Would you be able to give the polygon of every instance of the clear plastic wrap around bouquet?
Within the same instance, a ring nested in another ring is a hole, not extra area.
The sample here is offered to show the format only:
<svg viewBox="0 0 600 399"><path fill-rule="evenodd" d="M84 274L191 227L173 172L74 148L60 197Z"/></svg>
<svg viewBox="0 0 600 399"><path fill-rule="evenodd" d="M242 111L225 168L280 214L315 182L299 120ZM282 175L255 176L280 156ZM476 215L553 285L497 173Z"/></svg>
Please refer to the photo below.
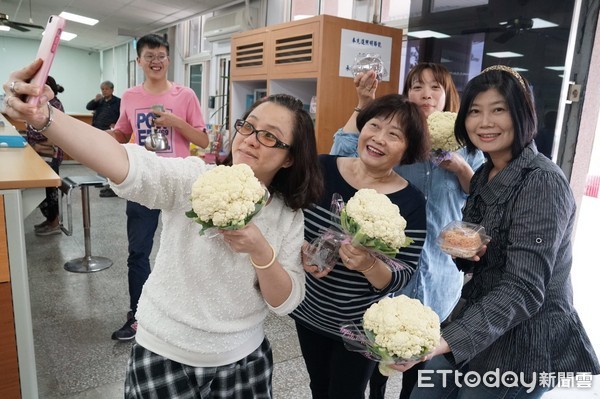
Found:
<svg viewBox="0 0 600 399"><path fill-rule="evenodd" d="M246 163L230 166L220 165L199 176L193 185L191 198L192 210L186 212L186 216L195 220L201 227L199 234L213 236L219 229L226 230L235 230L240 229L247 225L250 221L266 204L269 198L269 192L255 176L251 168Z"/></svg>
<svg viewBox="0 0 600 399"><path fill-rule="evenodd" d="M446 160L451 159L451 153L459 149L460 147L459 143L456 141L454 133L454 127L457 115L455 112L448 112L434 111L427 119L428 127L431 139L431 147L432 149L431 160L437 165Z"/></svg>
<svg viewBox="0 0 600 399"><path fill-rule="evenodd" d="M339 231L332 229L325 229L320 235L315 238L307 245L303 247L302 251L305 262L311 265L317 266L317 271L321 272L326 269L332 269L335 265L339 257L339 250L342 243L350 241L345 234Z"/></svg>
<svg viewBox="0 0 600 399"><path fill-rule="evenodd" d="M371 305L364 314L362 326L358 326L354 323L343 324L339 329L346 348L351 351L359 352L369 359L379 362L379 369L382 374L388 376L395 371L388 366L418 360L435 349L439 343L441 334L439 317L432 309L422 304L419 300L401 295L393 298L386 297Z"/></svg>
<svg viewBox="0 0 600 399"><path fill-rule="evenodd" d="M377 80L381 81L385 77L387 77L388 73L381 58L380 54L362 53L358 53L355 57L354 63L351 68L351 73L355 76L360 73L364 73L373 70L376 74Z"/></svg>
<svg viewBox="0 0 600 399"><path fill-rule="evenodd" d="M345 205L340 193L333 193L331 204L331 212L332 220L336 220L339 216L342 231L330 228L323 231L307 245L303 249L304 260L309 264L317 266L318 271L333 268L339 257L339 250L342 244L346 243L364 247L389 266L400 270L408 266L394 258L401 247L407 246L413 241L404 234L406 221L400 214L399 208L389 200L387 196L378 193L372 189L360 189Z"/></svg>

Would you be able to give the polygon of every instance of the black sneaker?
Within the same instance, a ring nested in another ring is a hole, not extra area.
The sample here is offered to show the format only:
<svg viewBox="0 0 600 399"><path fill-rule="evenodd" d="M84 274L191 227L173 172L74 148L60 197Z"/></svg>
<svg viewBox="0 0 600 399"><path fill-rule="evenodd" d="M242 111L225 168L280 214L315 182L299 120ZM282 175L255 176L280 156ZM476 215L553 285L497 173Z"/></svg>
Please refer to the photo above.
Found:
<svg viewBox="0 0 600 399"><path fill-rule="evenodd" d="M41 223L34 225L34 230L36 230L36 231L43 228L49 224L49 222L50 221L46 220Z"/></svg>
<svg viewBox="0 0 600 399"><path fill-rule="evenodd" d="M117 197L116 193L109 187L106 187L102 189L101 188L99 196L103 198L113 197Z"/></svg>
<svg viewBox="0 0 600 399"><path fill-rule="evenodd" d="M112 333L111 339L116 340L125 341L133 339L135 337L137 328L137 322L135 318L131 314L131 312L128 312L128 319L126 323L118 330Z"/></svg>

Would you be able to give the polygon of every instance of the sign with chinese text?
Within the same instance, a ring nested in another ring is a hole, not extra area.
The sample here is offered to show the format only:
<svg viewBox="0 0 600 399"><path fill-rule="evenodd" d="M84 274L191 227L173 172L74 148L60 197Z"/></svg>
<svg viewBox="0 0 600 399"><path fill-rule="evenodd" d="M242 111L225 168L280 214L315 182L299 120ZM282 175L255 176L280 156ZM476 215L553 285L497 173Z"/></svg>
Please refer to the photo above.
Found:
<svg viewBox="0 0 600 399"><path fill-rule="evenodd" d="M353 77L351 70L355 60L356 55L360 53L371 54L378 54L383 62L386 70L390 71L392 44L392 37L378 35L346 29L342 29L341 34L339 76L344 77ZM389 81L389 74L383 77L383 81Z"/></svg>

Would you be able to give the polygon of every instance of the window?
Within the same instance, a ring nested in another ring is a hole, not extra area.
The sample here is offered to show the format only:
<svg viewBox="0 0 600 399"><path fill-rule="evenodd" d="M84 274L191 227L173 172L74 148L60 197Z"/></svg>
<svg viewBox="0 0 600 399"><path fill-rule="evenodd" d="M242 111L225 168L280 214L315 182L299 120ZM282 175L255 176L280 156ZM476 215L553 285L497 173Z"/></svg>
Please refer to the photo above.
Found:
<svg viewBox="0 0 600 399"><path fill-rule="evenodd" d="M353 14L355 0L291 0L291 20L297 20L309 17L326 14L349 19L356 17Z"/></svg>
<svg viewBox="0 0 600 399"><path fill-rule="evenodd" d="M297 20L310 17L316 16L320 14L319 10L320 2L319 0L291 0L291 20Z"/></svg>
<svg viewBox="0 0 600 399"><path fill-rule="evenodd" d="M354 0L329 0L322 2L322 10L321 14L324 14L336 16L343 18L352 19L353 15Z"/></svg>
<svg viewBox="0 0 600 399"><path fill-rule="evenodd" d="M193 65L189 65L189 86L195 93L200 102L203 103L203 89L204 85L203 78L203 74L204 64L195 64Z"/></svg>
<svg viewBox="0 0 600 399"><path fill-rule="evenodd" d="M209 118L210 123L221 125L228 127L230 118L229 113L229 101L228 101L230 92L229 89L230 64L231 64L229 55L224 55L217 58L218 73L217 80L217 87L215 99L215 109Z"/></svg>
<svg viewBox="0 0 600 399"><path fill-rule="evenodd" d="M397 21L401 21L403 26L398 26L404 28L407 27L410 14L411 1L382 0L381 5L381 22L387 25L388 22ZM394 26L397 26L397 22Z"/></svg>
<svg viewBox="0 0 600 399"><path fill-rule="evenodd" d="M186 57L191 57L195 55L200 54L202 50L202 38L201 34L202 32L201 17L197 17L187 21L185 25L188 33L188 37L186 49Z"/></svg>

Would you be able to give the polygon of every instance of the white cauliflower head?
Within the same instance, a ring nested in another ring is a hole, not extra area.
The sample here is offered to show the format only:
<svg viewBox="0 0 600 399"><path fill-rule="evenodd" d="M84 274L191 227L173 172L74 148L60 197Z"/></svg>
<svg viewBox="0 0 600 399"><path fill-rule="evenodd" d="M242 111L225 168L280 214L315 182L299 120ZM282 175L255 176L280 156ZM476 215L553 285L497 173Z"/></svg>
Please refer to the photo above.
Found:
<svg viewBox="0 0 600 399"><path fill-rule="evenodd" d="M433 150L454 151L461 147L456 140L454 134L454 127L457 115L455 112L447 112L435 111L427 117L427 121L431 139L431 147Z"/></svg>
<svg viewBox="0 0 600 399"><path fill-rule="evenodd" d="M229 166L220 165L199 176L193 185L191 198L193 210L200 221L207 223L211 221L215 227L225 227L243 224L246 218L256 212L256 205L265 197L265 190L248 165L244 164Z"/></svg>
<svg viewBox="0 0 600 399"><path fill-rule="evenodd" d="M418 358L431 351L440 343L440 321L436 313L430 308L422 304L419 300L408 298L405 294L392 298L386 297L368 308L363 317L363 327L375 334L375 343L383 349L390 355L405 360Z"/></svg>
<svg viewBox="0 0 600 399"><path fill-rule="evenodd" d="M406 221L401 215L399 207L391 202L387 196L379 193L373 189L359 189L347 203L345 207L346 214L358 224L362 233L372 238L376 238L393 248L399 248L407 245L407 239L405 235Z"/></svg>

